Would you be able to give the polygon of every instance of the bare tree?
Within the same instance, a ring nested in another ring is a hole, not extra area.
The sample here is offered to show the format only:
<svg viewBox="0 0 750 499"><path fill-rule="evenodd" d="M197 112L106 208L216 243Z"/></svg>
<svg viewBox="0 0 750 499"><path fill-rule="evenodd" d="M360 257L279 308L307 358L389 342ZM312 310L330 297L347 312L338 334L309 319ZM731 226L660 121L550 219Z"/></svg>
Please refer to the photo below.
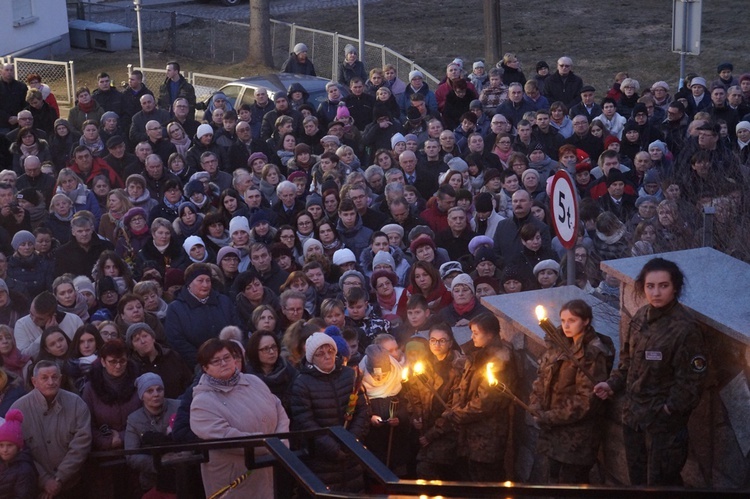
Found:
<svg viewBox="0 0 750 499"><path fill-rule="evenodd" d="M250 0L250 25L248 57L247 62L251 64L262 65L269 67L273 67L273 62L271 41L270 18L270 7L269 0Z"/></svg>

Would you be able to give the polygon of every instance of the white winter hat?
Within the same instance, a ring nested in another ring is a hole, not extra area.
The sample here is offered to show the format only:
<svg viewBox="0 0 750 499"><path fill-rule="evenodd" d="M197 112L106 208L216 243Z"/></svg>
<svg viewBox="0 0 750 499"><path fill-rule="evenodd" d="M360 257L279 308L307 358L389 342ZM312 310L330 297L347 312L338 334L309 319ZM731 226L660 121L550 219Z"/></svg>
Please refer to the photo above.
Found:
<svg viewBox="0 0 750 499"><path fill-rule="evenodd" d="M183 248L188 255L194 246L199 245L205 247L205 244L201 237L193 235L185 239L183 244Z"/></svg>
<svg viewBox="0 0 750 499"><path fill-rule="evenodd" d="M455 288L455 286L460 285L465 285L469 287L474 294L475 290L474 283L472 279L469 275L465 273L461 273L454 278L451 284L451 289Z"/></svg>
<svg viewBox="0 0 750 499"><path fill-rule="evenodd" d="M298 55L303 52L308 52L308 47L303 43L299 43L294 46L294 47L293 51L295 55Z"/></svg>
<svg viewBox="0 0 750 499"><path fill-rule="evenodd" d="M240 231L244 231L250 234L250 230L248 221L246 217L242 216L236 216L231 219L229 225L229 231L230 237L236 232Z"/></svg>
<svg viewBox="0 0 750 499"><path fill-rule="evenodd" d="M396 269L396 267L394 259L392 255L387 251L380 251L376 253L373 259L373 271L377 265L384 264L389 265L394 272Z"/></svg>
<svg viewBox="0 0 750 499"><path fill-rule="evenodd" d="M198 128L196 133L196 137L199 139L203 137L205 135L209 134L213 135L214 133L213 129L210 125L206 124L201 124Z"/></svg>
<svg viewBox="0 0 750 499"><path fill-rule="evenodd" d="M312 364L314 355L318 348L324 345L330 345L337 353L337 347L333 338L324 333L316 332L311 335L305 342L305 356L308 363Z"/></svg>
<svg viewBox="0 0 750 499"><path fill-rule="evenodd" d="M538 263L533 269L533 274L536 276L540 271L545 270L552 270L559 275L560 271L560 265L555 261L551 259L547 259Z"/></svg>
<svg viewBox="0 0 750 499"><path fill-rule="evenodd" d="M356 263L356 258L354 254L350 249L346 248L342 248L334 252L332 262L336 265L342 265L348 263Z"/></svg>

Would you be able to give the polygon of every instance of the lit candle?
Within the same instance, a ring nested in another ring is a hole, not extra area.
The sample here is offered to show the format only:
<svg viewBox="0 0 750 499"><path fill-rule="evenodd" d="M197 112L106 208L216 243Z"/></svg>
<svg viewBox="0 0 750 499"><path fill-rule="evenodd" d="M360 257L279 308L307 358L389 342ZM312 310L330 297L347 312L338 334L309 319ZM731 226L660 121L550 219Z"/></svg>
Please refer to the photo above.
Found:
<svg viewBox="0 0 750 499"><path fill-rule="evenodd" d="M409 381L409 367L407 366L405 366L402 371L402 383L405 383Z"/></svg>
<svg viewBox="0 0 750 499"><path fill-rule="evenodd" d="M497 378L495 377L494 372L494 363L489 361L486 365L486 375L488 382L489 386L493 387L498 385L499 382Z"/></svg>
<svg viewBox="0 0 750 499"><path fill-rule="evenodd" d="M437 391L428 381L427 377L425 373L425 368L423 362L420 361L414 364L413 369L414 374L417 378L435 397L441 404L445 409L449 409L447 404Z"/></svg>

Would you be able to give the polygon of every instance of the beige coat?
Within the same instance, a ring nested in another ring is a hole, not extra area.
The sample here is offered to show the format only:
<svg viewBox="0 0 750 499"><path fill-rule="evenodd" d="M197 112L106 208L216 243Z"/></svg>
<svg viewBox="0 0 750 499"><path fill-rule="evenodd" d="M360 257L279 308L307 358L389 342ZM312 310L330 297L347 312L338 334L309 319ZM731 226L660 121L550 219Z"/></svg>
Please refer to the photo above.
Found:
<svg viewBox="0 0 750 499"><path fill-rule="evenodd" d="M77 395L61 389L58 393L50 410L44 396L35 389L16 401L10 408L19 409L25 415L22 425L25 444L29 447L39 474L40 488L49 479L56 478L61 481L65 490L75 485L80 480L80 472L90 452L92 439L90 412L85 402Z"/></svg>
<svg viewBox="0 0 750 499"><path fill-rule="evenodd" d="M289 432L289 420L279 400L260 379L253 375L241 374L237 385L228 387L209 385L206 374L202 376L198 385L194 388L190 414L190 425L193 432L201 439L239 438L257 434ZM243 448L234 449L210 451L210 461L201 465L205 492L208 497L246 472ZM256 499L273 499L273 473L271 468L264 468L253 471L249 477L227 497L252 497ZM266 453L263 449L256 449L256 457Z"/></svg>

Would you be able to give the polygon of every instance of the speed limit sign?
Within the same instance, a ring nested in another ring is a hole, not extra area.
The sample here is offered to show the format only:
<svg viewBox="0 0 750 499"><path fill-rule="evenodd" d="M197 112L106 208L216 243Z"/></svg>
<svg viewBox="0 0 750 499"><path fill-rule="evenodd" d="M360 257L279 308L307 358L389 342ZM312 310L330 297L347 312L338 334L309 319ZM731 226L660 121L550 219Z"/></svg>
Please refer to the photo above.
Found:
<svg viewBox="0 0 750 499"><path fill-rule="evenodd" d="M574 248L577 238L578 227L577 198L576 191L572 180L569 174L565 170L561 170L554 175L551 187L551 211L555 231L563 247L570 250Z"/></svg>

